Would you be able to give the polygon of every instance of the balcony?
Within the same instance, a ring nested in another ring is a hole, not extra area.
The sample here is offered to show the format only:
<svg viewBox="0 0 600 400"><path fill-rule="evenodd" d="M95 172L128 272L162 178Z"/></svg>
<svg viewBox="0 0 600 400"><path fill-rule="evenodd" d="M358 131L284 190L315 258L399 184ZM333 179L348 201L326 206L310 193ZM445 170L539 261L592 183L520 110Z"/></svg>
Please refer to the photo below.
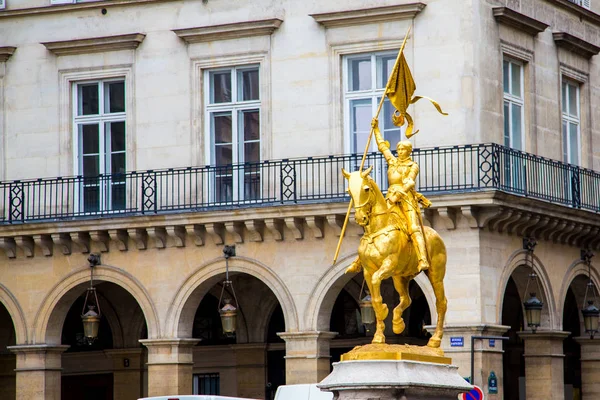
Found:
<svg viewBox="0 0 600 400"><path fill-rule="evenodd" d="M276 160L234 165L194 167L129 172L125 174L47 178L0 182L0 225L126 216L195 212L251 207L348 201L341 169L356 170L360 164L361 154ZM460 146L414 149L413 158L420 166L417 189L426 195L454 194L495 190L600 214L600 173L493 144L477 144ZM385 161L380 153L370 153L365 165L374 165L373 176L384 192L387 186Z"/></svg>

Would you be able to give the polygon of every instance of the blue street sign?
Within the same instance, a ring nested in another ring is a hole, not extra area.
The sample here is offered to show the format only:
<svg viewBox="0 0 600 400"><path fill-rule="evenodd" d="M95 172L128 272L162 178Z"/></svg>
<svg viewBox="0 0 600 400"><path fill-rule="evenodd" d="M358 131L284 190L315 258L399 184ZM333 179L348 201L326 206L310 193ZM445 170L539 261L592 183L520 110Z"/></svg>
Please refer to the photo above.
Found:
<svg viewBox="0 0 600 400"><path fill-rule="evenodd" d="M495 339L489 339L489 347L495 347Z"/></svg>
<svg viewBox="0 0 600 400"><path fill-rule="evenodd" d="M450 343L451 347L464 347L464 337L450 337Z"/></svg>

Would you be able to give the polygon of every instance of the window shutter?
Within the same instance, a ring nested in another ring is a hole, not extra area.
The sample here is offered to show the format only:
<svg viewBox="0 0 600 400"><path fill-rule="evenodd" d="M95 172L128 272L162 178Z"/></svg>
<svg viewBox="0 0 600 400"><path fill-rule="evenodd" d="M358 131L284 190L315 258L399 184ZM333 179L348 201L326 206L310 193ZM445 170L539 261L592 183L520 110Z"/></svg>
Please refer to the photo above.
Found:
<svg viewBox="0 0 600 400"><path fill-rule="evenodd" d="M75 3L75 0L50 0L51 4L66 4Z"/></svg>
<svg viewBox="0 0 600 400"><path fill-rule="evenodd" d="M4 9L6 4L5 0L0 0L0 9Z"/></svg>
<svg viewBox="0 0 600 400"><path fill-rule="evenodd" d="M582 0L581 3L582 7L586 8L587 9L591 9L591 0Z"/></svg>

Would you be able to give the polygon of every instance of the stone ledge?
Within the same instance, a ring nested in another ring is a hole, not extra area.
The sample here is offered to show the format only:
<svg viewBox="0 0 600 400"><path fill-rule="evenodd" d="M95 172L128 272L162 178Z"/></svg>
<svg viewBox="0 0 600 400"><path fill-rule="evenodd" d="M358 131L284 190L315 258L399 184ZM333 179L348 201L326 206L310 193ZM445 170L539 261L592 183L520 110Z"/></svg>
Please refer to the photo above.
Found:
<svg viewBox="0 0 600 400"><path fill-rule="evenodd" d="M93 53L109 51L132 49L136 49L143 41L146 35L139 33L102 37L91 38L41 43L51 52L58 56L69 55Z"/></svg>
<svg viewBox="0 0 600 400"><path fill-rule="evenodd" d="M591 22L600 27L600 15L594 12L576 4L569 0L545 0L557 6L570 11L576 15L577 17L585 19Z"/></svg>
<svg viewBox="0 0 600 400"><path fill-rule="evenodd" d="M6 47L0 47L0 62L6 62L13 54L16 49L16 47L4 46Z"/></svg>
<svg viewBox="0 0 600 400"><path fill-rule="evenodd" d="M270 35L280 26L283 21L276 18L270 19L217 25L198 27L172 30L176 35L188 44L195 43L209 42L219 40L235 39L255 36Z"/></svg>
<svg viewBox="0 0 600 400"><path fill-rule="evenodd" d="M553 38L557 46L565 49L572 52L580 55L586 58L590 58L600 52L600 47L593 44L582 39L565 32L553 32Z"/></svg>
<svg viewBox="0 0 600 400"><path fill-rule="evenodd" d="M341 27L362 24L387 22L391 21L395 21L403 19L414 19L427 5L420 2L415 3L411 3L399 5L352 10L341 11L315 14L309 14L316 22L327 28Z"/></svg>
<svg viewBox="0 0 600 400"><path fill-rule="evenodd" d="M494 18L500 23L510 26L534 36L544 31L549 25L513 10L507 7L497 7L492 9L493 11Z"/></svg>

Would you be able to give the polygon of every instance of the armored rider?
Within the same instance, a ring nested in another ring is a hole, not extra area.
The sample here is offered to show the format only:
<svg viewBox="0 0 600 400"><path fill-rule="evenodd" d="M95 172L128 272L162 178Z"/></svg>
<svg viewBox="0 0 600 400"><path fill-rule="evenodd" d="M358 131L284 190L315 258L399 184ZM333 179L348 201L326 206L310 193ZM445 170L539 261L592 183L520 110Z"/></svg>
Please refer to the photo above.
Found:
<svg viewBox="0 0 600 400"><path fill-rule="evenodd" d="M419 261L418 266L419 272L429 269L429 262L420 211L420 205L426 208L431 206L431 202L423 195L415 190L415 184L419 169L418 164L411 159L412 145L408 140L397 142L397 158L392 154L389 142L384 140L378 126L378 121L375 117L371 123L379 150L384 156L388 164L388 178L389 186L386 198L390 205L398 207L406 219L408 231Z"/></svg>

